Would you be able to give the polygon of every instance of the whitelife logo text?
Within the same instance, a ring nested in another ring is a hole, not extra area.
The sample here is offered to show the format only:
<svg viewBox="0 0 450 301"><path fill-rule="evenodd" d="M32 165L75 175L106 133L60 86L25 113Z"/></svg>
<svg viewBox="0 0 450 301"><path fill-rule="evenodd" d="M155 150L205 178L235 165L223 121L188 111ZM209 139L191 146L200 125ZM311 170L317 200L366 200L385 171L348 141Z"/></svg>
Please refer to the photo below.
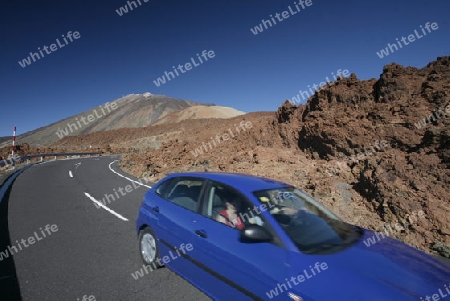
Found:
<svg viewBox="0 0 450 301"><path fill-rule="evenodd" d="M275 18L280 22L294 15L312 5L312 0L308 0L304 1L303 0L299 0L298 3L294 2L295 9L292 9L291 6L288 6L289 11L284 11L280 14L281 13L276 13L274 18L272 14L270 17L272 21L272 23L270 20L266 20L262 19L260 24L249 30L255 35L259 34L257 33L262 33L264 30L270 28L266 25L268 25L271 27L277 24Z"/></svg>
<svg viewBox="0 0 450 301"><path fill-rule="evenodd" d="M111 110L114 110L118 108L117 103L114 102L110 104L108 101L105 105L104 103L104 108L100 107L100 109L103 115L99 115L97 111L97 109L94 109L91 114L88 115L87 118L84 116L82 116L79 121L77 116L75 119L77 124L73 123L67 123L67 127L63 129L59 128L56 134L59 138L63 138L65 136L69 135L69 131L70 129L70 133L79 129L83 126L80 122L81 121L84 125L88 125L90 123L95 121L95 120L100 118L111 112ZM106 113L104 109L106 109L108 113Z"/></svg>
<svg viewBox="0 0 450 301"><path fill-rule="evenodd" d="M141 179L140 178L137 182L133 181L131 185L127 185L123 188L124 187L120 187L116 190L115 188L113 189L114 193L117 198L115 198L113 194L111 194L105 193L103 198L99 202L106 206L107 202L109 204L114 201L118 200L121 196L125 196L128 193L133 192L133 186L135 190L136 189L143 187L143 181L144 181L148 184L150 182ZM98 209L102 207L98 204L94 202L94 206ZM120 196L119 194L118 192L120 192Z"/></svg>
<svg viewBox="0 0 450 301"><path fill-rule="evenodd" d="M128 8L129 6L130 10L131 12L133 10L133 6L134 4L134 8L138 8L138 4L137 6L136 2L137 1L139 4L140 7L142 5L141 0L136 0L136 1L131 1L127 1L127 5L123 6L116 10L117 14L120 16L124 15L124 14L128 13ZM142 0L145 3L150 1L148 0ZM128 4L128 7L127 6Z"/></svg>
<svg viewBox="0 0 450 301"><path fill-rule="evenodd" d="M306 91L299 90L299 92L295 97L294 95L290 101L290 102L295 105L299 104L303 101L305 101L317 91L320 91L327 83L329 86L334 84L334 82L331 82L327 75L326 78L325 76L326 82L324 81L319 83L319 85L318 85L314 83L312 86L308 85L309 93ZM345 70L338 69L336 73L332 72L331 73L335 81L340 77L347 77L350 75L350 71L347 69L343 69Z"/></svg>
<svg viewBox="0 0 450 301"><path fill-rule="evenodd" d="M417 211L415 211L410 214L408 214L408 222L410 223L394 223L393 225L395 229L395 230L400 231L407 229L416 222L417 222L419 218L421 219L426 217L425 213L421 210ZM386 224L384 227L385 229L384 234L381 232L375 232L375 234L368 238L363 241L367 248L375 244L381 240L389 236L389 232L394 233L394 228L393 230L390 224Z"/></svg>
<svg viewBox="0 0 450 301"><path fill-rule="evenodd" d="M322 263L316 262L314 267L310 266L310 273L304 268L303 272L296 277L293 276L289 279L285 278L286 282L284 283L280 283L273 289L269 291L271 292L266 292L266 295L271 299L288 290L288 286L291 290L293 285L297 285L319 274L324 270L329 269L327 263L323 262Z"/></svg>
<svg viewBox="0 0 450 301"><path fill-rule="evenodd" d="M201 55L201 57L200 57L199 53L197 53L197 57L199 62L201 63L197 64L194 58L190 58L192 63L188 62L183 65L179 64L176 68L175 66L172 67L177 77L178 76L180 75L177 70L178 69L181 73L185 73L188 71L192 69L192 64L195 67L199 66L203 63L202 56L206 63L207 60L208 62L208 57L212 59L216 56L213 50L208 51L204 50ZM166 78L168 82L169 81L176 78L173 72L169 71L169 72L165 71L164 76L160 77L153 81L156 86L158 87L166 83ZM183 68L184 66L185 70Z"/></svg>
<svg viewBox="0 0 450 301"><path fill-rule="evenodd" d="M9 257L22 250L22 247L26 248L35 243L38 241L42 240L43 238L47 237L46 232L49 236L53 233L58 231L58 227L54 224L50 226L48 224L44 227L44 231L41 227L40 229L40 235L35 230L34 234L27 239L21 239L21 241L20 242L16 240L17 245L15 246L8 246L6 250L2 252L0 252L0 261Z"/></svg>
<svg viewBox="0 0 450 301"><path fill-rule="evenodd" d="M421 34L416 31L418 30L414 30L414 34L409 34L407 38L406 37L402 36L403 37L399 40L397 37L396 39L398 46L395 43L393 44L388 43L387 47L383 49L376 53L380 59L381 59L389 55L389 54L399 50L398 47L402 48L402 41L404 46L406 46L413 42L417 39L421 39L423 37L427 35L427 33L424 28L420 25L421 30L423 34L424 35L419 35ZM436 30L439 28L437 23L435 22L432 23L428 22L425 25L426 30L427 28L428 33L431 33L430 27L432 30ZM405 40L408 39L409 43Z"/></svg>
<svg viewBox="0 0 450 301"><path fill-rule="evenodd" d="M450 295L450 282L447 287L447 284L444 284L444 288L439 288L438 291L431 296L428 295L424 297L420 297L420 301L438 301L445 298ZM448 293L446 293L442 290L444 290Z"/></svg>
<svg viewBox="0 0 450 301"><path fill-rule="evenodd" d="M445 107L443 106L438 108L435 112L426 117L425 117L418 122L413 124L415 125L417 129L421 129L422 127L426 127L428 121L428 123L430 123L438 121L438 120L444 116L450 116L450 104L449 104Z"/></svg>
<svg viewBox="0 0 450 301"><path fill-rule="evenodd" d="M29 56L21 61L18 62L21 67L24 68L32 63L31 58L35 63L36 61L36 57L38 60L44 57L44 55L43 50L47 54L51 54L51 53L56 51L59 49L64 47L70 43L67 40L68 39L72 42L75 40L79 39L81 37L79 32L77 31L73 32L73 34L70 30L67 34L67 39L66 38L66 36L62 35L65 44L62 44L59 39L58 37L56 40L57 44L53 43L49 47L45 44L42 50L39 46L38 48L38 52L40 53L36 53L30 52ZM58 45L59 47L56 46Z"/></svg>
<svg viewBox="0 0 450 301"><path fill-rule="evenodd" d="M208 145L210 150L212 150L214 144L214 148L218 146L216 145L221 143L221 138L224 141L230 140L230 135L233 139L235 136L232 131L229 127L228 132L229 133L224 133L222 136L216 135L215 138L211 137L211 142L203 142L201 146L197 148L193 151L190 151L191 153L194 157L198 157L199 155L203 155L203 148L207 153L208 151ZM253 126L251 122L250 121L244 122L246 121L241 121L238 127L235 123L234 125L238 134L239 132L240 134L239 126L242 130L242 132L245 132L247 128L248 129L252 128Z"/></svg>
<svg viewBox="0 0 450 301"><path fill-rule="evenodd" d="M149 274L149 268L151 272L157 269L157 264L161 266L161 265L165 265L169 263L171 261L184 256L182 255L186 255L186 252L194 250L193 249L193 245L189 243L185 245L184 243L179 246L179 248L175 248L175 250L176 254L173 254L171 249L169 252L170 257L168 256L167 255L161 258L156 258L154 262L150 265L146 265L144 264L141 269L131 274L134 279L137 280L141 277L142 277L146 274ZM183 254L180 253L181 250Z"/></svg>

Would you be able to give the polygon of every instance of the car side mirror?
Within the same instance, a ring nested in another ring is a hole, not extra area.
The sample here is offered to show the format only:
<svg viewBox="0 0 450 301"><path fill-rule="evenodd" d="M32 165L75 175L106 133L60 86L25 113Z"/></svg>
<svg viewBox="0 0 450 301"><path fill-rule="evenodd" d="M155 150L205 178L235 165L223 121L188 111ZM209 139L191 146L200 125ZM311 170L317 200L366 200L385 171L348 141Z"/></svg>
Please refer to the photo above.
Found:
<svg viewBox="0 0 450 301"><path fill-rule="evenodd" d="M274 237L263 227L258 225L250 224L252 225L247 225L241 232L240 240L243 242L267 242L271 241Z"/></svg>

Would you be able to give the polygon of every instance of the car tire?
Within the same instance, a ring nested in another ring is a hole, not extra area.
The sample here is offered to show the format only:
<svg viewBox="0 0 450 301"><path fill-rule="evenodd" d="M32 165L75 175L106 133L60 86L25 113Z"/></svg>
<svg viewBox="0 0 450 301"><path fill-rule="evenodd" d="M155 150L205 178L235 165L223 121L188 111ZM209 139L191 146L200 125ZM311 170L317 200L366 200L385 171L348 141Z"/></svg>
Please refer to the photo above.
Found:
<svg viewBox="0 0 450 301"><path fill-rule="evenodd" d="M151 228L147 227L140 231L139 236L139 250L141 258L145 265L150 265L158 268L164 266L160 263L159 256L159 249L158 242L156 236Z"/></svg>

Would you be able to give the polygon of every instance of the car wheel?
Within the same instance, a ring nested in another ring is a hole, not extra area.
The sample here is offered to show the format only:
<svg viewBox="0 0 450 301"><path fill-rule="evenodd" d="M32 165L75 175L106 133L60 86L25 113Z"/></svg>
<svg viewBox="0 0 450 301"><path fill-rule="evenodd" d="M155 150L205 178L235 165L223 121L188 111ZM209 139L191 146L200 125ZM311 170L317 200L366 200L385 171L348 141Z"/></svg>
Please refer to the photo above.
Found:
<svg viewBox="0 0 450 301"><path fill-rule="evenodd" d="M156 236L152 230L148 227L147 227L140 231L139 236L139 246L140 254L144 264L148 265L152 265L158 267L163 266L158 262L159 254L159 249L157 241Z"/></svg>

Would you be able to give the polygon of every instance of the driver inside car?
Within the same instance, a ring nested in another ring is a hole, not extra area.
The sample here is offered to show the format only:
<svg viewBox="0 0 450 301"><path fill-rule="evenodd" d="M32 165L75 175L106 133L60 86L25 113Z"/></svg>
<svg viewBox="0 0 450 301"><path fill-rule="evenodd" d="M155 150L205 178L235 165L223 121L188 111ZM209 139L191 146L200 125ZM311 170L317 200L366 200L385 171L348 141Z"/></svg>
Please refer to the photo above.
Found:
<svg viewBox="0 0 450 301"><path fill-rule="evenodd" d="M229 200L225 200L226 209L220 211L217 217L217 221L218 221L232 227L237 229L240 230L244 229L245 226L243 221L239 215L240 202L238 199L234 198L230 198Z"/></svg>

